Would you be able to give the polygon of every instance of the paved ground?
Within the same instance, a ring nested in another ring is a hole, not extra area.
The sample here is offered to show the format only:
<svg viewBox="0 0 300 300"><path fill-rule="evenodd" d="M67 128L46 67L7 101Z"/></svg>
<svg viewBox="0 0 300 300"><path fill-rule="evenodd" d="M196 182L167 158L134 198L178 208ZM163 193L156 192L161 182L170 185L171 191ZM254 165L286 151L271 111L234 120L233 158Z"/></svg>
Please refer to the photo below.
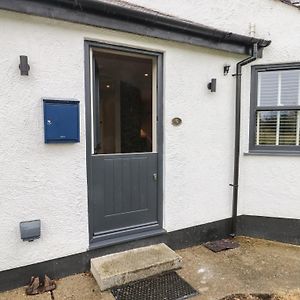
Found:
<svg viewBox="0 0 300 300"><path fill-rule="evenodd" d="M184 267L177 272L190 283L195 288L201 293L201 295L190 299L201 300L215 300L220 299L228 295L240 293L272 293L276 292L283 293L291 291L295 291L292 296L284 299L300 299L300 247L262 240L240 237L236 239L242 244L240 248L219 253L214 253L202 246L197 246L190 248L177 251L183 258ZM83 299L90 300L114 300L109 292L101 293L96 283L90 274L79 274L62 279L57 282L58 286L53 294L55 300L65 299L74 300L79 300ZM22 299L43 300L41 299L51 300L50 293L36 296L26 297L23 288L0 294L0 300L9 299L18 300ZM299 293L295 290L299 289Z"/></svg>

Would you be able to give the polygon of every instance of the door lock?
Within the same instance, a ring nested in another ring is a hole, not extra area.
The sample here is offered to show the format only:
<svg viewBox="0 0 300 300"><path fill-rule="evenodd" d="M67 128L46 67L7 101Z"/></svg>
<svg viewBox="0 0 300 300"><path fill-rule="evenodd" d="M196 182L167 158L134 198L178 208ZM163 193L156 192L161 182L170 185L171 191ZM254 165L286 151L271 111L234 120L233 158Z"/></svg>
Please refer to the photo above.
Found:
<svg viewBox="0 0 300 300"><path fill-rule="evenodd" d="M153 176L153 178L156 182L157 180L157 173L154 173Z"/></svg>

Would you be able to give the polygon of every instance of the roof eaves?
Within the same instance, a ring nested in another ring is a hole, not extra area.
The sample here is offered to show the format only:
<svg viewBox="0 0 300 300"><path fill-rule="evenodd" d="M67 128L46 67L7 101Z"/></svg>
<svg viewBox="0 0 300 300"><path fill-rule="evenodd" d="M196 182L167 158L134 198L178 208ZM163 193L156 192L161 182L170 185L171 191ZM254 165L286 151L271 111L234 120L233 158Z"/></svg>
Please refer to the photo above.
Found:
<svg viewBox="0 0 300 300"><path fill-rule="evenodd" d="M125 1L117 0L82 0L79 2L89 2L98 4L101 3L106 6L107 12L112 11L114 15L120 14L118 16L127 15L133 19L147 23L163 26L171 27L174 29L180 30L187 33L191 33L209 37L218 41L236 42L247 45L252 45L257 42L259 47L266 47L270 45L271 41L247 36L221 30L201 24L184 19L179 18L171 15L165 14L143 7L129 3Z"/></svg>
<svg viewBox="0 0 300 300"><path fill-rule="evenodd" d="M267 47L271 42L267 40L251 37L221 30L210 27L187 20L182 19L145 8L130 4L123 1L91 0L0 0L0 8L15 11L78 23L122 31L174 41L180 42L242 54L250 54L253 44L257 43L259 48Z"/></svg>

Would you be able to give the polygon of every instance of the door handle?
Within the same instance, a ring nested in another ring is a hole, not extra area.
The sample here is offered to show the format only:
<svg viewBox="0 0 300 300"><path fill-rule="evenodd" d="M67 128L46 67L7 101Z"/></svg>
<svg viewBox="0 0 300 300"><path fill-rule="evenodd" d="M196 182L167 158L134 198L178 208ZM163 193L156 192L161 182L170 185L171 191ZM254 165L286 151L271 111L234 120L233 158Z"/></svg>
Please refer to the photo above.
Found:
<svg viewBox="0 0 300 300"><path fill-rule="evenodd" d="M154 181L157 181L157 173L154 173L153 176Z"/></svg>

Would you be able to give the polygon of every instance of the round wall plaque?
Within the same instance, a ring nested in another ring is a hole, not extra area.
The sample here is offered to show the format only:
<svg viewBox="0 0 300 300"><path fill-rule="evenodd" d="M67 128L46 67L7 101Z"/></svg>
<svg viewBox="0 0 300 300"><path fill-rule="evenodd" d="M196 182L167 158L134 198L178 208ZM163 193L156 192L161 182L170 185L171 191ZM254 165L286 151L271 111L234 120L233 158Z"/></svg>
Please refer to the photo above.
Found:
<svg viewBox="0 0 300 300"><path fill-rule="evenodd" d="M178 117L176 117L172 119L172 125L174 126L178 126L182 124L182 119Z"/></svg>

